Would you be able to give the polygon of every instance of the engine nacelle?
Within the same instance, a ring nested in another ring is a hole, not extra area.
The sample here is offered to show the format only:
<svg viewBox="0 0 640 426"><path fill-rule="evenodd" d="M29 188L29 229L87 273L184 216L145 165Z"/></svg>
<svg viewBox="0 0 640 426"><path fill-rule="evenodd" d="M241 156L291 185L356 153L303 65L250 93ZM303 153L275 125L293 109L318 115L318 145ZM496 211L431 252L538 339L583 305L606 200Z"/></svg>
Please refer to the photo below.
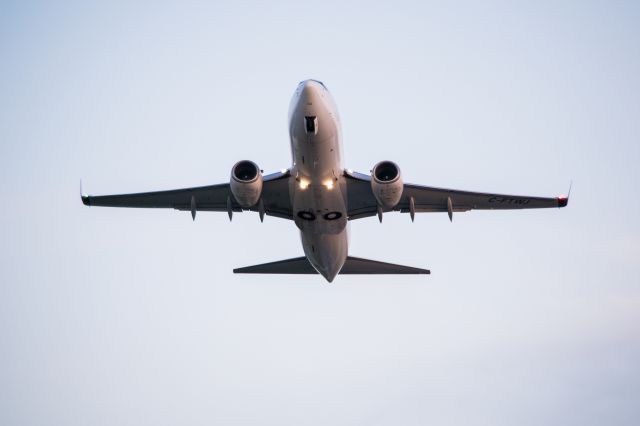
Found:
<svg viewBox="0 0 640 426"><path fill-rule="evenodd" d="M371 187L374 195L379 205L384 208L390 209L396 206L399 202L401 198L403 190L403 182L399 167L394 163L390 161L383 161L376 164L372 170L372 174Z"/></svg>
<svg viewBox="0 0 640 426"><path fill-rule="evenodd" d="M257 204L261 196L263 181L262 173L257 164L251 161L243 160L235 164L231 170L230 189L235 199L242 208L249 208Z"/></svg>

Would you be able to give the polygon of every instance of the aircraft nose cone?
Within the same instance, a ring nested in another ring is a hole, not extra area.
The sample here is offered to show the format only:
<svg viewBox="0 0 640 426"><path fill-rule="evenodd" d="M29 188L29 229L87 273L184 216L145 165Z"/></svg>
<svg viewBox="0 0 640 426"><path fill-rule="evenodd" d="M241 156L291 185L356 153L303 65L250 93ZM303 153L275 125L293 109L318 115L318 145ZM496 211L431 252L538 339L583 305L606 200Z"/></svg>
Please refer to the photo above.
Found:
<svg viewBox="0 0 640 426"><path fill-rule="evenodd" d="M320 98L320 88L317 82L310 80L304 81L306 82L301 83L302 87L300 94L300 100L306 104L313 103L317 102Z"/></svg>

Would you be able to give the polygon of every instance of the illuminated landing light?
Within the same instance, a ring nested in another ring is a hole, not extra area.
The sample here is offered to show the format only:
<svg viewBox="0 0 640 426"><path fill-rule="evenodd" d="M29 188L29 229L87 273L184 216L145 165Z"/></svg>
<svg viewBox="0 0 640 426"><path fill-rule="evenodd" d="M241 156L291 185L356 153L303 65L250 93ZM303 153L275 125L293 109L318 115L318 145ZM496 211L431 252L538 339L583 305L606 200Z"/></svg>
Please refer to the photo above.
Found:
<svg viewBox="0 0 640 426"><path fill-rule="evenodd" d="M310 182L304 179L300 179L299 186L300 184L300 189L304 190L305 189L309 186Z"/></svg>
<svg viewBox="0 0 640 426"><path fill-rule="evenodd" d="M328 190L332 190L334 186L334 184L333 179L331 179L326 181L322 183Z"/></svg>

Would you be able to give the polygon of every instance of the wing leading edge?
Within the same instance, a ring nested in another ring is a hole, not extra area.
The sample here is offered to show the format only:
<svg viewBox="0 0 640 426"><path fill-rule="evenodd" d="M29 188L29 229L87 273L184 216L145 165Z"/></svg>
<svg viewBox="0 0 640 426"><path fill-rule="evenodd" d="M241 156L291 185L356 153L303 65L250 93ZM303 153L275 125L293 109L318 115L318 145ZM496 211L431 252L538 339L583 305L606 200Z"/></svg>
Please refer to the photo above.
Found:
<svg viewBox="0 0 640 426"><path fill-rule="evenodd" d="M552 198L473 192L423 186L412 184L404 184L402 196L399 202L392 210L404 213L437 212L459 212L471 210L496 210L565 207L568 203L568 197L561 196ZM378 211L378 205L371 189L371 176L348 171L344 173L347 178L348 206L348 215L350 220L376 215Z"/></svg>

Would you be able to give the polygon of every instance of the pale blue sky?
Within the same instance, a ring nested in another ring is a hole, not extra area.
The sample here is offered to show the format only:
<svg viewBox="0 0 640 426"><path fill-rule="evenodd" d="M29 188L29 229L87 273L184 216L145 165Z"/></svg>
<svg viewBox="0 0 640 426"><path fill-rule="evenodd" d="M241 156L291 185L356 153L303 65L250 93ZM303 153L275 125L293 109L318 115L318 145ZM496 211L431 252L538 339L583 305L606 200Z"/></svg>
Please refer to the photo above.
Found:
<svg viewBox="0 0 640 426"><path fill-rule="evenodd" d="M4 205L0 212L0 425L212 425L420 425L429 424L552 425L635 425L640 415L640 239L638 187L640 183L640 7L635 2L459 2L454 6L428 2L186 2L88 3L4 2L0 7L0 184ZM398 162L407 182L464 189L551 196L566 192L570 179L574 181L570 206L561 210L455 214L452 225L445 214L420 214L412 225L407 215L387 214L381 226L374 217L352 223L352 255L431 268L429 277L339 277L330 286L320 277L233 276L231 268L301 255L297 229L288 221L246 213L229 222L225 214L199 214L194 224L188 212L85 208L78 198L78 180L93 194L163 189L224 182L237 159L253 159L268 173L290 164L286 117L289 99L299 80L320 78L333 93L341 113L347 165L364 173L383 158Z"/></svg>

